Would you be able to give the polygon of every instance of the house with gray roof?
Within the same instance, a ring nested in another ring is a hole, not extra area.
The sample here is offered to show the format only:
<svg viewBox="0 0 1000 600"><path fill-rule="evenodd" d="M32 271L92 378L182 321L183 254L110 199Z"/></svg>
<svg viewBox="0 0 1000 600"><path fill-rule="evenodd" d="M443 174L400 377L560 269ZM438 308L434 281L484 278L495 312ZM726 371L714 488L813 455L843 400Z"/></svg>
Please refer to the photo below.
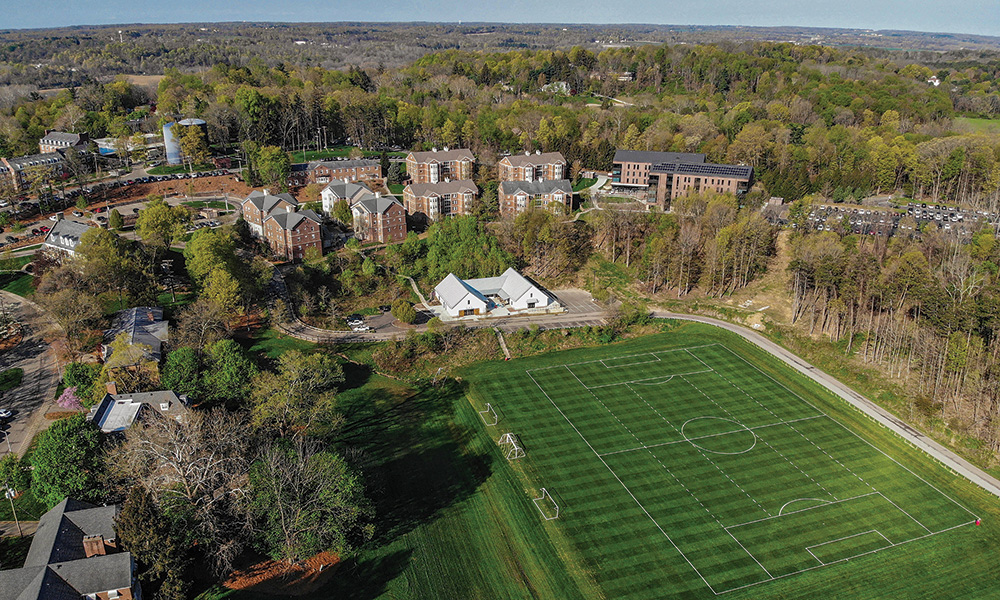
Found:
<svg viewBox="0 0 1000 600"><path fill-rule="evenodd" d="M560 180L566 178L566 169L567 161L560 152L543 153L537 150L535 153L528 152L503 157L498 163L498 173L500 181L519 181Z"/></svg>
<svg viewBox="0 0 1000 600"><path fill-rule="evenodd" d="M510 181L501 181L498 190L498 198L501 215L507 217L513 217L527 210L537 208L560 211L568 211L572 206L573 191L571 183L566 179L560 180Z"/></svg>
<svg viewBox="0 0 1000 600"><path fill-rule="evenodd" d="M67 498L41 517L22 568L0 571L0 598L15 600L63 600L100 599L141 600L141 593L135 564L130 553L121 551L114 527L114 520L118 512L117 505L100 507L84 502Z"/></svg>
<svg viewBox="0 0 1000 600"><path fill-rule="evenodd" d="M463 280L451 273L434 288L434 296L440 303L446 315L452 318L483 315L500 316L509 316L521 311L558 308L558 304L554 297L512 268L508 268L500 276L494 277Z"/></svg>
<svg viewBox="0 0 1000 600"><path fill-rule="evenodd" d="M163 317L163 309L159 307L137 307L117 312L112 325L105 333L102 349L103 360L107 361L112 355L111 344L120 334L124 334L129 345L142 345L150 347L146 352L146 359L158 362L162 354L162 344L168 340L168 323Z"/></svg>
<svg viewBox="0 0 1000 600"><path fill-rule="evenodd" d="M86 133L75 133L56 131L53 130L46 133L39 141L39 152L43 154L46 153L54 152L87 144L89 138Z"/></svg>
<svg viewBox="0 0 1000 600"><path fill-rule="evenodd" d="M77 248L85 232L93 228L85 224L65 219L61 219L53 225L43 241L42 248L57 256L74 256Z"/></svg>
<svg viewBox="0 0 1000 600"><path fill-rule="evenodd" d="M102 401L90 409L85 419L96 424L103 433L120 433L132 426L136 421L148 415L154 414L180 421L184 419L188 409L184 398L169 390L120 394L106 394Z"/></svg>
<svg viewBox="0 0 1000 600"><path fill-rule="evenodd" d="M448 180L466 180L471 179L475 157L470 149L450 149L446 147L440 151L435 147L431 151L417 152L410 152L406 158L407 173L413 183L435 183Z"/></svg>
<svg viewBox="0 0 1000 600"><path fill-rule="evenodd" d="M311 210L300 210L295 206L288 209L276 209L265 218L264 225L264 236L275 255L283 257L287 260L300 260L304 258L308 249L313 248L321 254L323 249L322 217Z"/></svg>
<svg viewBox="0 0 1000 600"><path fill-rule="evenodd" d="M263 225L268 216L276 210L290 210L298 207L299 203L294 197L287 193L272 194L265 188L264 190L254 190L241 202L241 211L243 218L247 223L252 233L258 237L264 237Z"/></svg>
<svg viewBox="0 0 1000 600"><path fill-rule="evenodd" d="M380 179L383 175L381 167L381 161L376 159L346 159L342 160L335 160L315 161L308 163L306 170L306 180L310 183L326 183L338 180L354 182L375 179Z"/></svg>

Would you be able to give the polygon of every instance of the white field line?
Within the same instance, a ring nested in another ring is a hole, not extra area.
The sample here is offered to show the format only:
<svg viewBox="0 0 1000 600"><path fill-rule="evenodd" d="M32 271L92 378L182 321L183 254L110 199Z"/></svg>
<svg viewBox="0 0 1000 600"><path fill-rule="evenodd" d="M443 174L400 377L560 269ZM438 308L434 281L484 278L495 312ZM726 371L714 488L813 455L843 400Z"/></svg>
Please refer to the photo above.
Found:
<svg viewBox="0 0 1000 600"><path fill-rule="evenodd" d="M793 503L796 502L808 500L811 500L824 503L825 504L831 502L829 501L816 498L798 498L787 502L780 508L777 516L783 516L783 512L784 508Z"/></svg>
<svg viewBox="0 0 1000 600"><path fill-rule="evenodd" d="M807 550L809 550L848 539L871 533L876 533L892 546L895 545L878 530L876 529L866 531L826 541L806 547Z"/></svg>
<svg viewBox="0 0 1000 600"><path fill-rule="evenodd" d="M616 386L619 385L629 385L633 384L640 385L659 385L667 382L674 377L682 377L686 375L701 374L711 372L711 370L693 371L692 372L669 374L623 382L614 383L591 386L587 386L577 378L580 382L582 386L589 390ZM666 380L655 383L643 383L658 380L662 380L666 377Z"/></svg>
<svg viewBox="0 0 1000 600"><path fill-rule="evenodd" d="M894 502L883 494L884 493L879 492L880 497L881 496L898 510L915 522L919 525L929 533L933 533L932 531L911 515L900 507Z"/></svg>
<svg viewBox="0 0 1000 600"><path fill-rule="evenodd" d="M798 466L793 460L780 451L769 444L768 441L761 438L761 441L771 450L788 463L789 466L796 470L824 492L835 500L837 499L835 495L811 475ZM717 371L713 371L715 375L743 394L761 408L770 414L776 419L781 418L769 408ZM709 395L705 393L693 383L685 379L690 385L696 389L706 397L715 402ZM805 438L794 426L789 425L789 429ZM832 459L832 457L820 448L827 456ZM814 447L820 447L813 443ZM722 407L716 403L717 406ZM856 477L861 478L855 474Z"/></svg>
<svg viewBox="0 0 1000 600"><path fill-rule="evenodd" d="M712 592L713 594L718 595L718 593L711 585L677 545L663 529L659 524L608 464L603 459L596 451L589 442L576 427L573 423L538 383L530 373L526 372L539 389L584 442L611 473L623 488L644 513L684 559L692 569Z"/></svg>
<svg viewBox="0 0 1000 600"><path fill-rule="evenodd" d="M775 580L789 577L828 566L848 561L864 556L903 545L912 542L920 540L944 533L965 526L971 525L976 522L973 520L940 530L936 532L920 536L899 542L892 546L880 548L837 560L829 563L824 563L785 574L780 575L770 579L752 583L728 589L716 593L716 595L721 595L748 588Z"/></svg>
<svg viewBox="0 0 1000 600"><path fill-rule="evenodd" d="M803 418L743 428L715 434L709 434L701 436L689 437L684 439L648 445L602 453L601 456L607 456L617 454L626 453L638 450L653 448L681 443L709 438L722 436L743 431L750 431L788 424L800 421L809 420L820 418L825 418L825 415L817 415Z"/></svg>
<svg viewBox="0 0 1000 600"><path fill-rule="evenodd" d="M567 363L545 367L540 367L524 371L530 374L531 372L550 369L602 362L605 360L615 360L623 358L628 358L647 355L651 354L655 355L666 354L676 352L686 352L690 349L694 349L718 345L718 343L713 343L668 350L661 350L653 352L647 352L630 355L626 355L601 359L571 363Z"/></svg>
<svg viewBox="0 0 1000 600"><path fill-rule="evenodd" d="M618 360L614 358L609 359L603 359L599 361L606 369L612 369L633 366L643 364L647 364L655 362L660 362L661 360L656 354L650 353L642 354L634 355L634 357L647 356L651 356L653 360L647 360L629 363L621 365L608 366L605 362L605 360L609 361ZM621 357L624 358L633 358L631 357Z"/></svg>
<svg viewBox="0 0 1000 600"><path fill-rule="evenodd" d="M907 467L853 431L842 423L827 415L833 422L837 424L846 431L853 435L896 464L953 503L974 518L974 520L980 517L953 498L915 473ZM754 365L724 345L716 343L712 345L718 345L737 358L751 367L759 373L772 381L819 412L826 414L826 413L766 373L762 371ZM950 528L940 531L946 531Z"/></svg>
<svg viewBox="0 0 1000 600"><path fill-rule="evenodd" d="M774 577L753 554L748 551L743 545L732 533L725 529L726 533L740 546L743 551L753 559L767 575L769 578L774 579Z"/></svg>
<svg viewBox="0 0 1000 600"><path fill-rule="evenodd" d="M725 529L733 529L760 522L779 518L804 512L833 504L843 503L873 495L878 495L878 492L871 492L861 495L834 501L829 501L824 504L801 509L787 513L772 516L753 520L737 524L726 526Z"/></svg>

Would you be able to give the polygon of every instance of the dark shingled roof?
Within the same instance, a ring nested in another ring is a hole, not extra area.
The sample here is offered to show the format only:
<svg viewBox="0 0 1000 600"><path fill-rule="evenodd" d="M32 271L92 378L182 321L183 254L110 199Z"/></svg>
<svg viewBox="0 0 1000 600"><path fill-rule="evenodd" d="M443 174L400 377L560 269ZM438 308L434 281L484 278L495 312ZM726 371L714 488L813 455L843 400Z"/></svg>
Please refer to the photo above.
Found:
<svg viewBox="0 0 1000 600"><path fill-rule="evenodd" d="M326 167L332 169L345 169L361 167L375 166L380 164L380 161L375 159L354 159L356 160L332 161L313 161L308 163L308 170L313 170L320 167Z"/></svg>
<svg viewBox="0 0 1000 600"><path fill-rule="evenodd" d="M282 228L286 230L293 230L306 219L314 221L318 224L322 222L321 218L312 210L306 210L289 212L280 209L271 214L268 220L272 219Z"/></svg>
<svg viewBox="0 0 1000 600"><path fill-rule="evenodd" d="M411 152L408 158L412 157L419 163L428 162L434 160L441 162L446 162L458 160L463 160L476 161L473 153L468 149L454 149L450 150L429 151L419 152Z"/></svg>
<svg viewBox="0 0 1000 600"><path fill-rule="evenodd" d="M667 163L684 163L689 164L704 163L706 158L706 154L642 151L624 150L618 149L614 155L613 162L618 163L624 162L635 163L648 163L652 164Z"/></svg>
<svg viewBox="0 0 1000 600"><path fill-rule="evenodd" d="M566 160L560 152L549 152L551 153L529 154L514 154L500 160L506 160L514 167L533 166L538 165L558 163L566 164Z"/></svg>
<svg viewBox="0 0 1000 600"><path fill-rule="evenodd" d="M572 196L572 186L568 180L548 180L544 181L534 181L530 182L518 181L504 181L500 183L500 189L503 194L508 195L515 194L519 192L523 192L530 195L545 195L559 191Z"/></svg>
<svg viewBox="0 0 1000 600"><path fill-rule="evenodd" d="M297 206L298 202L294 197L287 193L277 194L278 195L265 194L263 191L253 190L244 201L244 203L248 201L264 214L270 213L282 201L287 202L293 206Z"/></svg>
<svg viewBox="0 0 1000 600"><path fill-rule="evenodd" d="M27 556L24 566L41 566L55 562L63 562L85 558L82 542L83 537L91 535L103 535L107 540L116 538L113 523L117 510L117 506L98 507L88 503L67 498L42 516Z"/></svg>
<svg viewBox="0 0 1000 600"><path fill-rule="evenodd" d="M415 196L420 197L436 194L438 195L470 192L474 194L478 194L478 188L472 180L456 180L452 181L435 183L418 183L410 184L408 187Z"/></svg>
<svg viewBox="0 0 1000 600"><path fill-rule="evenodd" d="M355 203L351 208L361 210L368 213L379 214L386 212L392 205L399 205L402 209L402 204L397 201L394 197L388 196L374 197L376 196L369 196Z"/></svg>

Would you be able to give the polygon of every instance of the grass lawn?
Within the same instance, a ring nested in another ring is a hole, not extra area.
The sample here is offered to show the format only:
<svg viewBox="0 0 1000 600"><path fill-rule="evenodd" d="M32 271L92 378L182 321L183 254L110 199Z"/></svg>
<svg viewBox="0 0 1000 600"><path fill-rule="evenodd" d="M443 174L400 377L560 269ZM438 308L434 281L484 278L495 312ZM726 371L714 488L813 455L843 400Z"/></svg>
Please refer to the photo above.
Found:
<svg viewBox="0 0 1000 600"><path fill-rule="evenodd" d="M228 205L223 201L186 201L181 204L195 208L201 208L226 209ZM231 202L230 207L234 205Z"/></svg>
<svg viewBox="0 0 1000 600"><path fill-rule="evenodd" d="M301 598L429 599L480 598L715 598L714 590L732 598L982 598L994 595L1000 571L994 557L1000 542L1000 507L995 497L946 470L851 407L735 335L700 323L677 323L669 332L615 344L508 361L485 362L463 369L460 381L412 385L371 373L366 367L345 363L346 387L337 397L346 420L337 444L365 462L366 485L376 505L377 531L373 543L344 561L325 588ZM527 454L508 462L495 441L505 432L514 432ZM200 599L264 600L275 597L212 587ZM253 348L272 353L290 342L265 331ZM479 413L488 401L497 408L498 424L489 427ZM970 524L974 514L984 518L981 528Z"/></svg>
<svg viewBox="0 0 1000 600"><path fill-rule="evenodd" d="M402 195L404 191L405 186L401 184L389 184L388 187L391 194L398 196Z"/></svg>
<svg viewBox="0 0 1000 600"><path fill-rule="evenodd" d="M592 186L596 183L597 179L595 178L581 178L573 187L573 192L578 192L584 189L588 188Z"/></svg>
<svg viewBox="0 0 1000 600"><path fill-rule="evenodd" d="M490 402L498 409L498 426L480 426L481 435L514 432L528 455L503 464L502 471L521 486L521 502L531 502L539 524L572 569L583 569L579 592L586 597L641 598L683 597L788 598L981 597L996 587L1000 570L990 558L1000 542L1000 508L995 498L945 469L842 402L735 335L708 326L685 323L668 333L595 349L578 350L464 369L476 410ZM977 515L985 519L982 528L973 525ZM551 494L534 502L543 487Z"/></svg>
<svg viewBox="0 0 1000 600"><path fill-rule="evenodd" d="M14 499L14 507L16 510L18 519L24 521L34 521L39 519L47 510L44 504L35 497L31 490L23 492L19 497ZM6 497L0 497L0 520L7 521L13 521L10 502ZM1 561L0 565L4 565Z"/></svg>
<svg viewBox="0 0 1000 600"><path fill-rule="evenodd" d="M281 354L294 350L306 353L314 352L319 349L321 345L284 335L272 327L257 331L254 337L249 340L238 338L247 348L249 352L273 360L277 359Z"/></svg>
<svg viewBox="0 0 1000 600"><path fill-rule="evenodd" d="M188 173L192 170L186 165L161 165L147 170L147 173L151 175L164 175L184 173ZM208 163L201 164L193 165L193 171L198 172L214 170L217 168L212 164Z"/></svg>
<svg viewBox="0 0 1000 600"><path fill-rule="evenodd" d="M970 117L958 117L953 120L956 125L968 127L974 132L993 133L1000 133L1000 119L968 118Z"/></svg>
<svg viewBox="0 0 1000 600"><path fill-rule="evenodd" d="M348 157L355 147L349 146L340 146L320 151L299 151L291 153L291 159L293 163L299 163L317 160L323 160L331 158L339 158ZM380 158L382 153L379 151L363 151L362 153L364 158ZM393 157L405 157L407 152L387 152L388 156Z"/></svg>
<svg viewBox="0 0 1000 600"><path fill-rule="evenodd" d="M0 276L0 287L5 290L23 297L28 297L34 294L34 287L32 286L33 276L29 274L21 273L7 273Z"/></svg>

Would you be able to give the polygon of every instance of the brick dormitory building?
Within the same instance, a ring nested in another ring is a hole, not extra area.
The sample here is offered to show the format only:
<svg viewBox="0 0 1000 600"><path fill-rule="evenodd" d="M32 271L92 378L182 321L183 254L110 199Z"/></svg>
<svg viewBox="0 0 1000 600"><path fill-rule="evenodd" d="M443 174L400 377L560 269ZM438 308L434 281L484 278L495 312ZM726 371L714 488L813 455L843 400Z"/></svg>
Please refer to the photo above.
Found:
<svg viewBox="0 0 1000 600"><path fill-rule="evenodd" d="M562 154L558 152L542 153L537 151L533 153L527 152L523 154L517 154L504 157L498 162L498 173L500 181L528 181L559 180L566 179L566 161Z"/></svg>
<svg viewBox="0 0 1000 600"><path fill-rule="evenodd" d="M754 172L751 166L705 163L705 154L617 150L613 160L612 189L620 193L631 193L641 196L648 202L654 202L666 211L673 199L689 193L705 192L730 193L740 196L749 191L754 182Z"/></svg>
<svg viewBox="0 0 1000 600"><path fill-rule="evenodd" d="M406 212L412 216L420 217L433 221L442 217L466 215L470 213L474 200L478 197L479 189L472 180L442 181L436 184L428 183L411 183L404 188L403 195Z"/></svg>
<svg viewBox="0 0 1000 600"><path fill-rule="evenodd" d="M319 252L323 251L322 218L311 210L300 210L297 200L288 194L271 195L267 190L261 191L254 190L241 204L241 212L252 233L267 242L275 254L289 260L302 259L310 248Z"/></svg>
<svg viewBox="0 0 1000 600"><path fill-rule="evenodd" d="M420 152L410 152L406 158L407 173L413 183L437 183L448 180L472 180L475 157L469 149L449 149L445 147L442 151L435 148L430 151Z"/></svg>

